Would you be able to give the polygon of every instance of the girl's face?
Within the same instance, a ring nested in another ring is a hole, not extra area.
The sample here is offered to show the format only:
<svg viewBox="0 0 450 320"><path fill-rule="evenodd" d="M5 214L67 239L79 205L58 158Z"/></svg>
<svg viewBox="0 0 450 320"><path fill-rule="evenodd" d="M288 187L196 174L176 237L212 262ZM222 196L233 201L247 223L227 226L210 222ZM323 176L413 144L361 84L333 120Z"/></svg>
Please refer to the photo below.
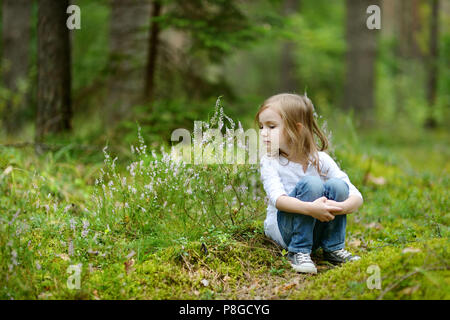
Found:
<svg viewBox="0 0 450 320"><path fill-rule="evenodd" d="M276 153L280 150L288 153L287 139L285 138L283 121L280 115L274 110L269 107L262 111L259 115L259 119L260 137L263 143L267 148L268 153L272 154Z"/></svg>

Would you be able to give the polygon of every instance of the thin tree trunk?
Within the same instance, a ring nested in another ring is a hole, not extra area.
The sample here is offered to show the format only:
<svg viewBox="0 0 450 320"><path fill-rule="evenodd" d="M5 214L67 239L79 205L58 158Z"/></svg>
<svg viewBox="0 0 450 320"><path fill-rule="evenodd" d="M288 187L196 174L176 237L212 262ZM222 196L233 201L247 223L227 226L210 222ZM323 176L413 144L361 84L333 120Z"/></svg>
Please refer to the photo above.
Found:
<svg viewBox="0 0 450 320"><path fill-rule="evenodd" d="M110 124L122 119L126 116L131 113L131 107L137 103L142 102L145 82L145 63L146 59L145 55L147 51L148 28L150 12L150 0L111 0L110 37L110 78L108 86L108 94L105 106L106 121Z"/></svg>
<svg viewBox="0 0 450 320"><path fill-rule="evenodd" d="M69 30L66 26L66 21L67 17L66 11L69 4L69 0L39 0L38 17L38 87L36 125L36 133L35 138L37 142L42 142L48 133L57 133L71 129L71 119L72 115L71 102L71 54L70 47Z"/></svg>
<svg viewBox="0 0 450 320"><path fill-rule="evenodd" d="M281 62L281 90L285 92L295 92L299 93L299 85L297 75L297 64L295 60L295 54L296 44L292 41L285 41L282 43ZM300 0L285 0L283 4L283 13L286 17L298 11L300 6Z"/></svg>
<svg viewBox="0 0 450 320"><path fill-rule="evenodd" d="M25 84L28 77L29 67L29 59L31 28L31 16L32 2L28 0L3 0L2 5L2 46L3 50L2 59L2 82L4 87L10 92L11 96L7 98L3 119L3 124L8 136L21 127L22 119L21 115L27 106L29 99L28 90L23 91L20 87L21 82ZM13 96L19 96L20 100L17 104L13 103L14 99Z"/></svg>
<svg viewBox="0 0 450 320"><path fill-rule="evenodd" d="M400 0L396 1L397 9L396 7L397 14L398 32L399 38L398 45L399 43L398 54L403 58L420 58L421 54L418 42L418 35L417 35L421 28L419 14L419 0Z"/></svg>
<svg viewBox="0 0 450 320"><path fill-rule="evenodd" d="M439 0L432 0L432 10L430 20L430 40L429 44L430 50L427 63L428 74L427 93L428 106L429 110L428 112L428 116L424 124L426 128L434 128L437 124L436 120L433 115L433 111L436 100L437 85L438 77L438 62L439 50L438 46L439 32Z"/></svg>
<svg viewBox="0 0 450 320"><path fill-rule="evenodd" d="M387 0L389 1L381 1L382 21L382 26L381 31L384 35L388 37L392 37L395 33L396 13L396 0L392 1Z"/></svg>
<svg viewBox="0 0 450 320"><path fill-rule="evenodd" d="M403 114L405 110L406 98L409 95L408 80L421 74L419 70L424 65L421 63L422 56L418 42L418 33L420 32L421 24L419 13L419 0L399 0L395 2L395 11L396 21L395 28L397 39L395 50L396 64L394 72L395 80L394 84L395 96L396 114L399 115Z"/></svg>
<svg viewBox="0 0 450 320"><path fill-rule="evenodd" d="M368 17L366 11L369 6L375 4L380 4L376 0L362 0L358 1L348 0L346 2L347 13L346 22L347 54L347 65L345 87L345 97L344 108L348 110L353 108L356 112L365 123L370 124L373 119L374 107L375 103L374 99L375 81L375 64L377 44L377 35L379 31L376 29L371 30L367 28L366 21Z"/></svg>
<svg viewBox="0 0 450 320"><path fill-rule="evenodd" d="M146 73L146 77L145 94L146 100L152 102L154 97L155 82L154 84L156 64L158 53L159 41L159 37L160 31L159 24L152 20L149 40L149 44L147 62ZM154 0L152 3L152 9L151 18L153 19L159 17L161 13L162 6L159 0Z"/></svg>

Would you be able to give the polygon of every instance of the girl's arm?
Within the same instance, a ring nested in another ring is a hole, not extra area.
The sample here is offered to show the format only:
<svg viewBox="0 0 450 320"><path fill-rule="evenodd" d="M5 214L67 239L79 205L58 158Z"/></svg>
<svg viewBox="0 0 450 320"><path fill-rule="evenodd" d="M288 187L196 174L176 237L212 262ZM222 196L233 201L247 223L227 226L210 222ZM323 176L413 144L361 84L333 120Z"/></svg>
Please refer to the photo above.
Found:
<svg viewBox="0 0 450 320"><path fill-rule="evenodd" d="M277 198L276 204L276 208L282 211L300 214L308 215L321 221L330 221L334 219L334 215L338 214L343 210L342 208L328 203L326 197L322 197L312 202L308 202L302 201L294 197L283 195Z"/></svg>
<svg viewBox="0 0 450 320"><path fill-rule="evenodd" d="M327 204L331 206L334 206L342 208L342 211L338 212L333 212L334 215L348 214L353 212L357 210L363 203L363 199L360 197L356 195L350 195L345 201L341 202L337 202L333 200L328 200L327 198Z"/></svg>
<svg viewBox="0 0 450 320"><path fill-rule="evenodd" d="M342 208L335 206L326 204L326 198L323 197L313 202L305 202L293 197L288 196L281 181L276 168L276 162L272 161L265 157L263 157L260 163L261 177L264 188L269 198L269 202L279 210L287 212L309 215L321 221L329 221L335 218L332 212L342 211Z"/></svg>
<svg viewBox="0 0 450 320"><path fill-rule="evenodd" d="M363 199L362 195L359 191L351 182L348 176L345 172L341 170L337 164L328 154L324 152L320 152L321 156L321 160L324 161L324 166L328 172L327 173L327 179L333 178L337 178L342 180L346 182L349 188L349 197L342 202L337 202L333 200L327 200L327 204L332 206L336 206L342 208L342 211L334 214L346 214L351 213L357 210L363 203Z"/></svg>
<svg viewBox="0 0 450 320"><path fill-rule="evenodd" d="M310 209L310 203L302 201L294 197L286 196L287 195L283 195L279 197L278 196L275 207L279 210L286 212L295 213L299 213L307 215L309 215Z"/></svg>

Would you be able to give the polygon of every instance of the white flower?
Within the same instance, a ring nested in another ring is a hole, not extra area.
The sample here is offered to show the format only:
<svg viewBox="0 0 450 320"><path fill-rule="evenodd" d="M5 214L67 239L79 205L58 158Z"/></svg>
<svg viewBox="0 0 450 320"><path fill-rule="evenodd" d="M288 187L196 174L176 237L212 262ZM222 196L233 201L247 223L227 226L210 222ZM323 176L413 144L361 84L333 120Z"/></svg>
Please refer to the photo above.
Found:
<svg viewBox="0 0 450 320"><path fill-rule="evenodd" d="M64 212L63 210L64 214L68 212L67 211L71 208L72 205L68 205L64 208Z"/></svg>

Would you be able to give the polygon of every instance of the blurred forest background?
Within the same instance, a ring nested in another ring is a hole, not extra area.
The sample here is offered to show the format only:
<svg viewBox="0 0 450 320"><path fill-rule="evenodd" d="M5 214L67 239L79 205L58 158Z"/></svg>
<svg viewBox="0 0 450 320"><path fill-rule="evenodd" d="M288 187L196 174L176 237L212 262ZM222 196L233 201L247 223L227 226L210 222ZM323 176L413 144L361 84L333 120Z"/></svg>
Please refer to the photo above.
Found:
<svg viewBox="0 0 450 320"><path fill-rule="evenodd" d="M61 1L1 0L1 33L0 140L3 145L28 145L35 142L37 152L46 146L43 142L61 144L104 145L105 141L127 145L135 137L136 121L142 126L144 136L152 144L168 143L173 129L182 127L192 130L194 120L206 120L217 98L222 95L226 113L248 125L261 102L270 95L282 92L308 93L320 115L331 118L336 110L353 115L357 127L394 130L402 125L407 128L444 128L449 119L450 67L449 2L440 0L407 0L385 1L270 0L252 1L224 0L135 0ZM368 30L366 7L375 3L381 7L381 30ZM64 26L70 14L65 11L71 3L81 7L81 29L70 30Z"/></svg>

